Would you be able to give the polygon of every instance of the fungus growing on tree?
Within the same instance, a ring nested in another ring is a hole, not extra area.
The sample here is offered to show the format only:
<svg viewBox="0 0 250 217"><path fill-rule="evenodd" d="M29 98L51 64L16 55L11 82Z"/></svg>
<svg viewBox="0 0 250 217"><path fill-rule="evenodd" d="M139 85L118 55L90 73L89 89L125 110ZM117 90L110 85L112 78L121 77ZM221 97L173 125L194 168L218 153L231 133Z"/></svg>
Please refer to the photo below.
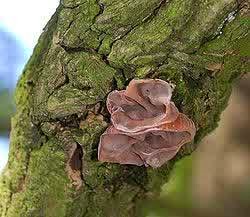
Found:
<svg viewBox="0 0 250 217"><path fill-rule="evenodd" d="M147 79L143 80L132 80L126 89L119 91L115 90L108 95L107 102L107 108L111 115L111 124L103 134L100 139L98 150L98 160L105 162L110 162L124 164L142 165L154 167L159 167L175 156L179 149L185 144L193 140L196 130L193 121L179 111L171 100L172 93L173 89L169 83L159 79Z"/></svg>

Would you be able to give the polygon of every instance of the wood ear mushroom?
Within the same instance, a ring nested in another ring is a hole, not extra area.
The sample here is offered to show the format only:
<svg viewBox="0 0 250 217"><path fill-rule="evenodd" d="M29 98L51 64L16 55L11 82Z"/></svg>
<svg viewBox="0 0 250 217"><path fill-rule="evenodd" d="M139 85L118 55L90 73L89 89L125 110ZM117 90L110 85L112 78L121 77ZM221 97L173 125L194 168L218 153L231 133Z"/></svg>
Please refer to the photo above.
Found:
<svg viewBox="0 0 250 217"><path fill-rule="evenodd" d="M166 162L175 156L179 149L185 144L193 140L196 130L193 121L184 114L180 113L174 104L171 99L173 89L169 83L159 79L146 79L144 80L132 80L129 84L126 90L119 91L115 90L108 95L107 102L107 108L111 115L111 124L103 134L100 139L98 150L98 160L105 162L110 162L124 164L131 164L139 166L145 165L155 168L162 166Z"/></svg>

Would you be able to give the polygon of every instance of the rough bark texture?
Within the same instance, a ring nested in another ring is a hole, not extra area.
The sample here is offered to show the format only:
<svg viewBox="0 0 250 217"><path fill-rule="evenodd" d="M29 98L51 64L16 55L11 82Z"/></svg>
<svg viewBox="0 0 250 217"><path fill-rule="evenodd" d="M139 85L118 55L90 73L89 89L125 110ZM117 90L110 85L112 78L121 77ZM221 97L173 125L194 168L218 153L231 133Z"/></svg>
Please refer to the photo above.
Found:
<svg viewBox="0 0 250 217"><path fill-rule="evenodd" d="M31 217L35 216L58 217L129 217L136 216L136 204L147 197L156 195L162 184L166 182L174 162L195 149L195 144L216 127L221 113L227 104L233 82L247 70L249 60L246 56L249 25L247 3L230 0L106 0L63 0L45 28L17 86L16 99L17 112L12 121L11 144L8 164L0 179L0 217ZM186 145L178 155L166 165L156 171L150 168L103 163L97 162L97 147L100 135L108 125L109 117L105 107L105 98L111 90L124 88L131 79L136 78L158 78L170 81L176 85L173 99L179 109L193 119L198 130L194 144Z"/></svg>

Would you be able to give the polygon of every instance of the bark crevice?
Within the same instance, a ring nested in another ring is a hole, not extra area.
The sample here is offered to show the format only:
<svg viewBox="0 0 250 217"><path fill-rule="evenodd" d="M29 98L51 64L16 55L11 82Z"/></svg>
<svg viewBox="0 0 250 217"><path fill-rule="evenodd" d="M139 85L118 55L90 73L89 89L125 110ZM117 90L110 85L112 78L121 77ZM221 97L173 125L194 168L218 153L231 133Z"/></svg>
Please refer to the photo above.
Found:
<svg viewBox="0 0 250 217"><path fill-rule="evenodd" d="M242 1L240 5L234 0L216 0L200 1L195 5L196 16L191 16L194 12L192 6L193 0L175 1L154 1L148 0L138 8L138 0L130 1L125 5L123 0L117 0L106 6L105 1L66 0L61 2L55 14L44 30L19 82L16 93L17 113L13 120L11 140L11 150L8 165L0 178L0 217L23 217L38 216L42 212L47 217L53 216L72 217L78 216L93 217L100 216L121 217L132 217L136 215L137 204L149 197L153 198L158 196L162 184L167 182L169 174L175 162L192 153L201 139L215 128L228 101L234 81L247 71L247 62L244 49L250 28L245 21L249 9ZM159 78L176 84L173 99L179 110L193 119L198 130L194 144L185 145L176 157L157 170L141 167L103 163L97 161L97 153L99 138L110 122L105 103L108 93L115 89L124 89L132 78ZM116 14L116 3L124 7L121 14ZM210 14L210 5L216 6L216 17ZM159 13L167 8L166 13Z"/></svg>

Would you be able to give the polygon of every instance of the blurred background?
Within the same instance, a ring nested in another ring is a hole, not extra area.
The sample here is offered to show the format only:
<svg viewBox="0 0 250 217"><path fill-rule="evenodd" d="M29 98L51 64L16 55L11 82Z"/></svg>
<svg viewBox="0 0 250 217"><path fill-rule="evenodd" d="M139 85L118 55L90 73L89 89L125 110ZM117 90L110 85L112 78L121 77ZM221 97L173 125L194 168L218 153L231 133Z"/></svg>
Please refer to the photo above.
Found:
<svg viewBox="0 0 250 217"><path fill-rule="evenodd" d="M0 171L2 170L7 161L9 140L10 118L15 110L13 99L13 94L15 86L24 66L32 52L38 38L41 33L43 28L54 12L59 3L59 0L24 0L20 1L14 1L15 7L13 7L13 1L1 1L0 12Z"/></svg>
<svg viewBox="0 0 250 217"><path fill-rule="evenodd" d="M213 216L218 217L245 217L250 216L250 75L248 74L238 81L235 86L227 108L223 113L218 128L210 135L206 137L192 158L188 157L180 164L176 165L176 172L175 180L171 181L162 187L161 197L164 198L164 203L161 207L161 199L158 204L158 208L152 209L150 205L146 215L149 217L164 217L168 216L175 217L184 217L188 216L193 217L200 216L209 217ZM9 140L10 123L10 119L15 111L13 99L13 93L15 86L24 66L32 52L38 38L41 33L43 28L54 12L58 4L58 0L24 0L20 1L15 1L15 8L12 1L2 1L0 9L0 173L7 161ZM169 208L177 212L174 214L166 214L166 207ZM185 208L196 207L193 209L187 209Z"/></svg>

